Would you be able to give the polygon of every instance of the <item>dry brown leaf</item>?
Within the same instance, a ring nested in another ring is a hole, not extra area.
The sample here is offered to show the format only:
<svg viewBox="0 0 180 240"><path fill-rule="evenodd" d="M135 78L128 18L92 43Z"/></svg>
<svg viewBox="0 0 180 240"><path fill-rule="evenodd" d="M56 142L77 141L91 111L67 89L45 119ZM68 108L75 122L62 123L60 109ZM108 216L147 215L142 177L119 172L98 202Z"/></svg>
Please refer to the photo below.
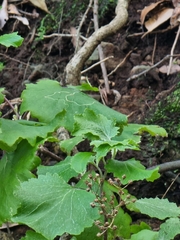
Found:
<svg viewBox="0 0 180 240"><path fill-rule="evenodd" d="M13 4L9 4L8 7L8 13L10 14L21 15L18 10L16 6Z"/></svg>
<svg viewBox="0 0 180 240"><path fill-rule="evenodd" d="M170 73L168 74L173 74L179 72L180 72L180 66L176 64L174 64L171 66ZM168 65L163 65L163 66L159 68L159 71L162 73L167 74L169 67Z"/></svg>
<svg viewBox="0 0 180 240"><path fill-rule="evenodd" d="M156 3L153 3L150 5L146 7L141 11L141 15L140 18L141 24L144 24L144 21L147 14L154 9L160 4L163 2L167 1L165 0L161 0Z"/></svg>
<svg viewBox="0 0 180 240"><path fill-rule="evenodd" d="M75 49L77 46L77 36L72 36L72 40L71 41ZM77 31L75 27L70 27L70 34L75 35L77 34ZM79 38L78 45L78 50L79 48L80 47L81 47L83 43Z"/></svg>
<svg viewBox="0 0 180 240"><path fill-rule="evenodd" d="M45 1L46 0L29 0L33 5L43 10L48 13L50 13L47 8Z"/></svg>
<svg viewBox="0 0 180 240"><path fill-rule="evenodd" d="M170 21L171 26L174 26L179 24L180 9L180 7L176 7L174 10L171 18Z"/></svg>
<svg viewBox="0 0 180 240"><path fill-rule="evenodd" d="M16 16L12 16L9 18L14 18L20 21L25 25L29 26L29 22L27 18L26 17Z"/></svg>
<svg viewBox="0 0 180 240"><path fill-rule="evenodd" d="M0 29L2 29L6 23L9 18L8 16L7 5L7 0L4 0L2 4L2 6L0 10Z"/></svg>
<svg viewBox="0 0 180 240"><path fill-rule="evenodd" d="M148 33L152 31L158 27L159 26L166 21L171 18L173 11L173 9L171 8L168 8L164 9L160 12L155 15L147 21L145 23L145 27L147 28L148 32L146 32L144 36Z"/></svg>
<svg viewBox="0 0 180 240"><path fill-rule="evenodd" d="M176 9L176 7L180 7L180 0L172 0L173 5Z"/></svg>

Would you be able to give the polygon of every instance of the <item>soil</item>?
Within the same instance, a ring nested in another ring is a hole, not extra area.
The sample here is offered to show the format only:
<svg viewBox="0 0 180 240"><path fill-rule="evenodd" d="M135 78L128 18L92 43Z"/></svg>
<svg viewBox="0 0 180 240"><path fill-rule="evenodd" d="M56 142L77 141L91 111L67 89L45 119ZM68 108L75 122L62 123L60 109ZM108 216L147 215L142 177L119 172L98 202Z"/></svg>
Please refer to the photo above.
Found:
<svg viewBox="0 0 180 240"><path fill-rule="evenodd" d="M127 83L127 79L132 75L132 68L142 65L150 66L158 62L170 53L178 29L176 28L163 32L161 31L169 26L169 22L162 25L157 33L152 33L141 39L143 29L139 23L140 13L137 11L142 9L153 1L147 0L132 0L128 8L129 18L127 24L117 33L104 41L111 44L106 44L105 51L106 56L114 55L114 59L110 59L105 63L109 74L115 67L115 66L125 59L124 64L115 71L109 78L111 88L116 90L122 95L120 100L114 107L114 95L108 96L108 105L117 111L127 115L130 123L145 123L150 111L153 115L153 111L161 100L156 96L164 91L168 90L177 85L180 80L177 73L170 75L159 73L155 69L139 79L132 80ZM64 70L66 65L72 57L74 52L74 47L70 38L62 38L54 37L41 40L36 40L36 36L32 36L35 29L36 32L45 14L42 10L36 9L40 14L39 19L30 19L30 29L26 26L19 22L17 23L12 19L8 21L1 34L17 31L24 39L22 46L18 48L11 48L7 49L0 45L0 61L5 64L4 70L0 72L0 86L6 89L8 99L14 99L20 97L26 83L33 83L42 78L49 78L62 82ZM143 136L141 147L142 152L127 151L118 157L124 160L133 157L140 160L147 167L154 166L167 161L177 160L176 155L171 155L168 150L164 147L162 139L156 139L151 147L149 147L149 137ZM138 197L149 197L162 196L166 191L172 180L162 173L162 177L157 181L153 183L142 182L132 186L129 190ZM93 86L99 87L99 80L103 78L99 65L86 73L86 75ZM180 201L179 190L179 184L175 183L170 189L166 197L179 205ZM14 239L19 239L24 234L26 227L19 226L12 229ZM114 17L114 9L110 8L100 22L101 25L106 24ZM62 31L69 28L73 24L71 19L62 23L61 27ZM50 12L54 12L56 1L49 1L48 5ZM23 4L22 9L31 13L34 7L27 4ZM82 35L86 36L88 24L88 18L82 29ZM180 40L178 40L173 54L178 54L180 50ZM169 64L169 58L160 65ZM85 151L88 144L80 146ZM46 34L50 35L54 31L49 30ZM155 151L163 146L163 150ZM5 109L3 115L10 109ZM45 158L44 162L47 162L46 156L41 156ZM164 125L160 120L159 125ZM170 90L165 97L171 93ZM89 64L84 66L87 68ZM58 31L57 28L54 32Z"/></svg>

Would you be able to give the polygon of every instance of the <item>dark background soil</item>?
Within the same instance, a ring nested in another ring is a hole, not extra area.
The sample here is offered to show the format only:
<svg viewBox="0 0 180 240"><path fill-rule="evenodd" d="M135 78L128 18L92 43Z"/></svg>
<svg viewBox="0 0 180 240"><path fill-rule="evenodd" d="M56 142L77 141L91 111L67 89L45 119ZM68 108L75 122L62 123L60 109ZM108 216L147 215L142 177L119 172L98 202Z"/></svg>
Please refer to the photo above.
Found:
<svg viewBox="0 0 180 240"><path fill-rule="evenodd" d="M150 111L152 115L158 101L154 101L155 97L161 92L169 89L178 83L180 79L177 73L168 76L165 74L158 74L159 78L162 79L162 85L152 76L145 76L142 81L134 80L129 82L125 81L130 77L130 72L132 68L141 64L149 65L152 61L156 63L170 53L176 34L177 28L164 32L152 33L143 38L135 33L140 33L144 30L139 23L140 14L137 10L141 10L146 6L153 2L149 0L132 0L129 6L129 18L127 23L116 35L104 40L113 44L114 48L107 49L107 56L109 52L114 54L114 60L106 63L107 68L109 72L113 70L116 64L121 62L131 50L132 52L125 62L126 63L110 76L111 87L121 93L122 97L117 106L113 106L113 97L109 95L109 105L116 110L129 116L129 122L134 123L145 123ZM36 83L37 79L48 78L61 82L63 78L64 69L66 65L72 57L74 52L74 48L70 38L66 38L54 37L41 40L37 40L35 35L30 43L30 40L34 31L37 33L42 19L46 15L42 10L36 9L40 14L39 19L29 19L30 23L30 29L19 22L10 19L5 26L1 34L17 31L24 39L22 46L18 48L11 48L7 49L0 45L0 62L5 63L5 68L0 74L0 87L4 87L7 92L7 98L12 99L20 97L26 83ZM141 146L141 152L128 151L119 155L119 159L125 160L134 157L140 160L147 167L154 166L164 162L177 160L177 155L173 156L165 146L163 139L150 140L147 136L144 135ZM157 196L161 197L166 191L172 180L163 173L161 178L153 183L142 182L134 184L129 190L138 197L153 197ZM99 86L99 79L102 79L102 74L99 66L90 71L86 74L93 86ZM174 201L179 205L180 201L179 188L179 183L174 183L167 195L170 201ZM114 9L111 5L100 20L101 25L107 24L114 16ZM72 26L77 27L74 20L67 18L61 25L61 33ZM16 227L12 231L15 239L20 239L26 228L22 227ZM82 35L86 35L90 20L92 16L90 12L82 28ZM50 12L54 14L56 7L57 1L47 1ZM29 4L23 4L21 7L24 11L30 12L35 8ZM174 54L180 54L180 40L178 40ZM48 27L46 35L50 34L54 32L58 32L58 29L52 29ZM159 30L167 28L170 24L167 22L160 27ZM88 144L78 146L85 151ZM47 161L47 156L43 155L45 163ZM6 108L4 114L10 109ZM163 126L163 121L158 124ZM168 64L168 60L162 64ZM155 54L153 59L153 49Z"/></svg>

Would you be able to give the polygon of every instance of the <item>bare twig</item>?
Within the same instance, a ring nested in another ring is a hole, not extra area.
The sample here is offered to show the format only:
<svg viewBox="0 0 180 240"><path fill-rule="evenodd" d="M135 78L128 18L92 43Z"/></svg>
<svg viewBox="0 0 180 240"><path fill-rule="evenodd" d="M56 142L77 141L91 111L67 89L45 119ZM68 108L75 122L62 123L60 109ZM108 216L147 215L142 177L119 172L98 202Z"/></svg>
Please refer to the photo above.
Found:
<svg viewBox="0 0 180 240"><path fill-rule="evenodd" d="M127 10L129 1L127 0L118 0L116 8L116 16L109 24L104 26L100 28L89 37L81 49L74 56L67 65L65 71L65 83L68 84L74 85L78 85L80 84L81 74L81 69L83 68L84 64L86 61L91 55L95 49L99 44L102 41L109 36L115 33L126 23L128 16L128 12Z"/></svg>
<svg viewBox="0 0 180 240"><path fill-rule="evenodd" d="M52 33L54 34L47 35L43 35L43 38L48 38L57 37L55 36L60 37L68 37L72 38L73 37L77 37L77 34L65 34L59 33L61 34L57 33ZM88 39L84 37L85 36L80 35L80 39L81 38L86 41ZM40 36L38 34L35 35Z"/></svg>
<svg viewBox="0 0 180 240"><path fill-rule="evenodd" d="M25 63L14 58L12 58L4 54L0 53L0 55L1 55L6 58L19 63L24 64L22 65L27 65L27 63Z"/></svg>
<svg viewBox="0 0 180 240"><path fill-rule="evenodd" d="M78 50L79 43L80 33L81 29L84 22L90 9L92 6L93 0L90 0L89 3L89 4L82 18L77 31L77 43L75 51L75 54Z"/></svg>
<svg viewBox="0 0 180 240"><path fill-rule="evenodd" d="M18 120L19 118L20 120L20 114L19 116L18 112L9 100L5 97L4 98L4 99L11 108L15 114Z"/></svg>
<svg viewBox="0 0 180 240"><path fill-rule="evenodd" d="M174 161L168 162L158 165L148 168L148 170L155 169L153 168L159 167L159 168L158 172L161 173L168 171L177 170L175 169L180 169L180 160L178 160Z"/></svg>
<svg viewBox="0 0 180 240"><path fill-rule="evenodd" d="M169 64L167 75L171 74L170 73L171 68L172 64L173 57L174 51L177 41L179 37L180 31L180 24L178 30L178 31L176 35L176 37L173 44L170 55L171 55L170 59Z"/></svg>
<svg viewBox="0 0 180 240"><path fill-rule="evenodd" d="M154 66L154 58L157 44L157 35L156 33L155 37L153 50L152 57L152 63Z"/></svg>
<svg viewBox="0 0 180 240"><path fill-rule="evenodd" d="M112 75L113 73L117 71L117 69L123 65L129 56L132 52L134 50L131 50L125 57L116 67L116 68L109 73L108 76Z"/></svg>
<svg viewBox="0 0 180 240"><path fill-rule="evenodd" d="M105 83L105 87L107 94L110 94L110 90L108 78L107 73L106 67L104 61L100 63L102 71L103 76ZM94 0L94 9L93 13L94 17L94 24L95 32L97 32L99 28L98 19L98 0ZM101 62L104 59L104 55L101 44L99 44L98 46L99 58Z"/></svg>
<svg viewBox="0 0 180 240"><path fill-rule="evenodd" d="M111 56L107 57L100 61L92 65L88 68L82 71L81 70L81 74L83 74L96 66L102 63L103 62L104 62L111 58L114 58L114 56Z"/></svg>
<svg viewBox="0 0 180 240"><path fill-rule="evenodd" d="M167 189L165 193L163 194L162 199L164 198L174 183L177 179L179 177L180 173L178 174L177 175L173 180L170 185Z"/></svg>
<svg viewBox="0 0 180 240"><path fill-rule="evenodd" d="M136 74L130 77L126 80L128 82L134 79L138 78L143 75L144 75L150 71L151 70L155 68L163 62L171 57L171 55L166 55L164 58L152 66L142 72L141 72L138 74Z"/></svg>
<svg viewBox="0 0 180 240"><path fill-rule="evenodd" d="M44 146L40 146L39 148L41 152L47 154L48 155L59 162L63 160L63 159L52 152L51 152L46 148Z"/></svg>

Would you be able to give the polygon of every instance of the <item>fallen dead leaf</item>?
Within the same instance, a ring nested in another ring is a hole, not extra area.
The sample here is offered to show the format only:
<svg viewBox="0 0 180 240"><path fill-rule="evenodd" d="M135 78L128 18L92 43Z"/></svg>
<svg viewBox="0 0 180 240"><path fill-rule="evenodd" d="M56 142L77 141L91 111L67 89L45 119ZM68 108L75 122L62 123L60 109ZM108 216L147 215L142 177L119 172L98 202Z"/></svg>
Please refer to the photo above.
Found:
<svg viewBox="0 0 180 240"><path fill-rule="evenodd" d="M14 18L20 21L25 25L29 26L29 22L27 18L26 17L16 16L12 16L9 18Z"/></svg>
<svg viewBox="0 0 180 240"><path fill-rule="evenodd" d="M178 0L172 0L173 5L176 9L176 7L180 7L180 1Z"/></svg>
<svg viewBox="0 0 180 240"><path fill-rule="evenodd" d="M171 18L170 21L171 26L174 26L179 24L180 9L180 5L178 8L177 6L174 10Z"/></svg>
<svg viewBox="0 0 180 240"><path fill-rule="evenodd" d="M146 7L141 11L141 15L140 18L141 24L144 24L145 18L148 13L154 9L160 4L163 2L167 1L169 0L161 0L156 3L153 3L150 5Z"/></svg>
<svg viewBox="0 0 180 240"><path fill-rule="evenodd" d="M160 12L155 15L147 21L145 23L145 27L147 28L148 32L146 32L143 36L143 37L155 29L163 23L167 21L167 20L171 18L172 15L174 10L171 8L166 8L164 9Z"/></svg>
<svg viewBox="0 0 180 240"><path fill-rule="evenodd" d="M83 42L79 39L77 44L77 36L72 36L72 40L71 41L75 49L76 48L78 43L78 49L82 46ZM75 27L70 27L70 34L75 35L77 35L77 31Z"/></svg>
<svg viewBox="0 0 180 240"><path fill-rule="evenodd" d="M2 29L6 23L9 18L8 16L7 5L7 0L4 0L2 4L2 6L0 10L0 29Z"/></svg>
<svg viewBox="0 0 180 240"><path fill-rule="evenodd" d="M171 66L170 73L168 74L173 74L179 72L180 72L180 66L178 64L174 64ZM168 65L163 65L163 66L159 68L159 71L162 73L167 74L169 67Z"/></svg>
<svg viewBox="0 0 180 240"><path fill-rule="evenodd" d="M16 6L13 4L9 4L8 7L8 13L10 14L21 15L18 10Z"/></svg>
<svg viewBox="0 0 180 240"><path fill-rule="evenodd" d="M48 10L47 6L45 2L45 0L29 0L33 5L43 10L48 13L50 13Z"/></svg>

